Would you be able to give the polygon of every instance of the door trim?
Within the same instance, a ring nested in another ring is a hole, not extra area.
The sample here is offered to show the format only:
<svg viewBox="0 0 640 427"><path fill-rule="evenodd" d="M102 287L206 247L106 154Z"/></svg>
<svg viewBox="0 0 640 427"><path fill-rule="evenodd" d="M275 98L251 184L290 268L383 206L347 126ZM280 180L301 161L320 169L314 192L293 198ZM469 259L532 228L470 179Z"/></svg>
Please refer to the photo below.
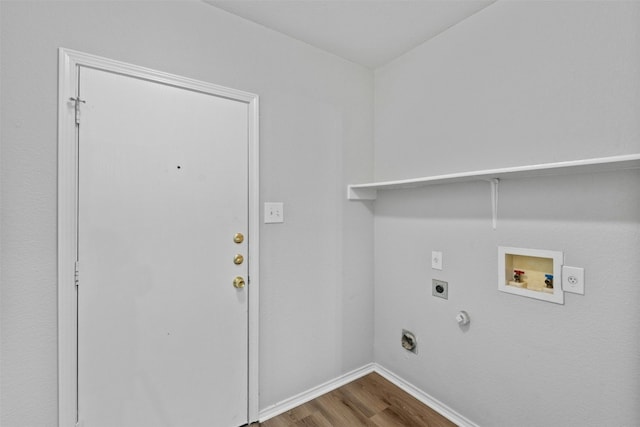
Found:
<svg viewBox="0 0 640 427"><path fill-rule="evenodd" d="M259 293L259 99L257 95L109 59L64 48L59 48L58 101L58 301L58 422L60 427L75 427L77 420L77 350L77 319L78 307L75 264L78 258L77 212L78 204L78 139L75 121L75 103L69 100L77 97L78 69L82 66L106 71L244 102L249 106L248 148L249 222L248 226L249 250L248 275L250 279L248 297L248 415L250 423L258 420L259 410L258 391Z"/></svg>

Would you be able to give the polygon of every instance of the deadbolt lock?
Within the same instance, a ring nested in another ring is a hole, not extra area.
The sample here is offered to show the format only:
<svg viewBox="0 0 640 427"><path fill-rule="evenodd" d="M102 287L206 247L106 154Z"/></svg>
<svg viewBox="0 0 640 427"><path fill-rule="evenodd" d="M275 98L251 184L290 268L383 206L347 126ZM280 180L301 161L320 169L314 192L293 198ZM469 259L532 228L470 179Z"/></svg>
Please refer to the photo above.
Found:
<svg viewBox="0 0 640 427"><path fill-rule="evenodd" d="M233 239L235 243L239 244L243 242L244 241L244 237L242 233L236 233Z"/></svg>
<svg viewBox="0 0 640 427"><path fill-rule="evenodd" d="M240 289L244 288L245 284L245 282L243 278L239 276L237 276L233 281L233 286L238 289Z"/></svg>
<svg viewBox="0 0 640 427"><path fill-rule="evenodd" d="M243 263L244 259L243 255L239 254L236 254L234 258L234 264L239 265Z"/></svg>

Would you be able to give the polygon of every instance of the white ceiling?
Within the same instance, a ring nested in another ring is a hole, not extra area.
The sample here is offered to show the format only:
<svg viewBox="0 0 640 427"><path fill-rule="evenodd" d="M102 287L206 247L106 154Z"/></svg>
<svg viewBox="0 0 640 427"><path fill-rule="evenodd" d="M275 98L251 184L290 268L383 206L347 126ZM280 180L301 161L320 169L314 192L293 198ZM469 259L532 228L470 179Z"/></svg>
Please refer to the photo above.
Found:
<svg viewBox="0 0 640 427"><path fill-rule="evenodd" d="M496 0L203 0L209 4L347 59L373 69L385 64L491 4Z"/></svg>

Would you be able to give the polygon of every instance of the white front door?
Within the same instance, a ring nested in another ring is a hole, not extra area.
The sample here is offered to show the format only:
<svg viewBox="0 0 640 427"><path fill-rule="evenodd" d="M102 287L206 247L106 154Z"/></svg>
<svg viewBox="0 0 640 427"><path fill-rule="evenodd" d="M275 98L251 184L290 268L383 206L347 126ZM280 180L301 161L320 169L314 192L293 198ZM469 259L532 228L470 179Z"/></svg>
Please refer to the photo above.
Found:
<svg viewBox="0 0 640 427"><path fill-rule="evenodd" d="M78 249L79 271L78 302L78 414L83 427L239 426L248 422L248 287L234 288L234 277L248 278L248 105L243 102L105 71L80 66L78 94L82 98L78 143ZM237 233L244 234L244 240L234 239Z"/></svg>

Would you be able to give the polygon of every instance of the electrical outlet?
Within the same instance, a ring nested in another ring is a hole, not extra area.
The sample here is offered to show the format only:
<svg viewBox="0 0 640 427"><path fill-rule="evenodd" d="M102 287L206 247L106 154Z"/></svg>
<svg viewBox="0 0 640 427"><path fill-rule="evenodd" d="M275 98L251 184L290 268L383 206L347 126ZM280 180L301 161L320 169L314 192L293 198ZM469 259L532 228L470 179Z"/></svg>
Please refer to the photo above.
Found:
<svg viewBox="0 0 640 427"><path fill-rule="evenodd" d="M445 299L448 299L448 282L443 281L434 279L432 279L432 295L438 297Z"/></svg>
<svg viewBox="0 0 640 427"><path fill-rule="evenodd" d="M432 269L441 270L443 269L443 253L440 251L432 251L431 262L432 260Z"/></svg>
<svg viewBox="0 0 640 427"><path fill-rule="evenodd" d="M284 210L282 202L264 202L264 223L284 223Z"/></svg>
<svg viewBox="0 0 640 427"><path fill-rule="evenodd" d="M584 269L582 268L566 266L562 266L562 291L569 292L584 295Z"/></svg>

